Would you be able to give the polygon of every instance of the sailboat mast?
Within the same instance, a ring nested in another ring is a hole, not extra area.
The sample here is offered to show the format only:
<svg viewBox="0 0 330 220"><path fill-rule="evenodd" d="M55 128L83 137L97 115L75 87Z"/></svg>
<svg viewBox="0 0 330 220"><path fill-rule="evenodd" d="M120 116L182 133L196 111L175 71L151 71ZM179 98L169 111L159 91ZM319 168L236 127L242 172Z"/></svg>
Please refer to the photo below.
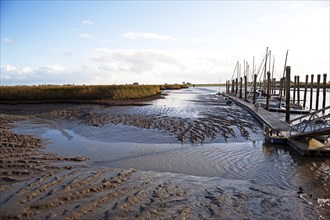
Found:
<svg viewBox="0 0 330 220"><path fill-rule="evenodd" d="M273 94L277 93L275 92L276 86L276 79L274 83L273 81L274 77L274 69L275 59L275 55L273 55L273 63L272 67L271 80L273 83Z"/></svg>
<svg viewBox="0 0 330 220"><path fill-rule="evenodd" d="M286 55L284 66L283 77L284 78L285 77L286 67L287 62L288 52L290 50L287 50Z"/></svg>
<svg viewBox="0 0 330 220"><path fill-rule="evenodd" d="M265 64L264 68L265 66L264 70L263 83L263 89L265 92L266 86L266 80L267 66L267 62L268 52L268 48L267 46L266 51Z"/></svg>

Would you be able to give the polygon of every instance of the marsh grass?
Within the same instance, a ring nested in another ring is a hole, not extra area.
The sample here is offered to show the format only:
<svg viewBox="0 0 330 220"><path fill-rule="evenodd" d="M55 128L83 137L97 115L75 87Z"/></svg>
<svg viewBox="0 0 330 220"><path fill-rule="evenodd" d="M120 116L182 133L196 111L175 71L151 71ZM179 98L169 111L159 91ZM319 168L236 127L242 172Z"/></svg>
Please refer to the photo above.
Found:
<svg viewBox="0 0 330 220"><path fill-rule="evenodd" d="M101 85L79 86L53 86L4 86L0 87L0 100L9 101L36 101L49 100L53 101L60 100L119 100L134 99L152 96L160 93L160 86L154 85Z"/></svg>

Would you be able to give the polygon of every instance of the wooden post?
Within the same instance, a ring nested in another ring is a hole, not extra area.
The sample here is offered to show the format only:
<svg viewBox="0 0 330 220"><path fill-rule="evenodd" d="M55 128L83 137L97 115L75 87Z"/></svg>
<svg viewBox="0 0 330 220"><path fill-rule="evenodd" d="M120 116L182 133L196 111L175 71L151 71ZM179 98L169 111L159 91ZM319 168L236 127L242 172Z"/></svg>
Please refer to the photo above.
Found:
<svg viewBox="0 0 330 220"><path fill-rule="evenodd" d="M311 74L311 78L310 91L310 110L312 110L313 96L313 84L314 74Z"/></svg>
<svg viewBox="0 0 330 220"><path fill-rule="evenodd" d="M244 100L247 101L247 75L245 75L244 78L244 89L245 91Z"/></svg>
<svg viewBox="0 0 330 220"><path fill-rule="evenodd" d="M238 91L238 78L236 78L235 81L236 84L235 97L237 97Z"/></svg>
<svg viewBox="0 0 330 220"><path fill-rule="evenodd" d="M326 103L326 85L327 75L325 72L323 75L323 102L322 107L324 110ZM322 114L325 114L325 110L324 111L323 109Z"/></svg>
<svg viewBox="0 0 330 220"><path fill-rule="evenodd" d="M270 91L270 81L271 83L270 78L271 73L268 71L267 74L267 87L266 102L266 110L270 111L269 110L269 105Z"/></svg>
<svg viewBox="0 0 330 220"><path fill-rule="evenodd" d="M286 68L286 110L285 121L288 123L290 120L290 76L291 68L292 67L288 66Z"/></svg>
<svg viewBox="0 0 330 220"><path fill-rule="evenodd" d="M320 90L319 92L320 88L320 82L321 74L318 74L317 77L317 84L316 99L316 110L320 109L319 108L319 94Z"/></svg>
<svg viewBox="0 0 330 220"><path fill-rule="evenodd" d="M239 98L242 99L242 89L243 79L244 78L240 77L240 87Z"/></svg>
<svg viewBox="0 0 330 220"><path fill-rule="evenodd" d="M234 96L234 88L235 80L233 78L232 82L232 86L231 95Z"/></svg>
<svg viewBox="0 0 330 220"><path fill-rule="evenodd" d="M280 80L280 86L279 91L280 97L282 97L282 93L283 83L283 77L281 77Z"/></svg>
<svg viewBox="0 0 330 220"><path fill-rule="evenodd" d="M293 91L293 103L292 101L293 105L295 103L296 93L296 78L298 77L294 76L294 80Z"/></svg>
<svg viewBox="0 0 330 220"><path fill-rule="evenodd" d="M285 88L286 83L286 79L287 78L283 77L283 96L286 96L286 86Z"/></svg>
<svg viewBox="0 0 330 220"><path fill-rule="evenodd" d="M228 94L230 94L230 88L231 84L230 80L228 80Z"/></svg>
<svg viewBox="0 0 330 220"><path fill-rule="evenodd" d="M300 103L300 83L299 76L297 76L297 101L299 105Z"/></svg>
<svg viewBox="0 0 330 220"><path fill-rule="evenodd" d="M280 84L279 93L280 97L279 106L278 105L279 109L281 107L282 97L282 92L284 81L284 77L281 77L280 80Z"/></svg>
<svg viewBox="0 0 330 220"><path fill-rule="evenodd" d="M257 83L256 85L257 79L257 74L254 74L253 89L253 104L257 103L256 102L256 91Z"/></svg>
<svg viewBox="0 0 330 220"><path fill-rule="evenodd" d="M271 71L272 86L272 94L275 94L275 91L276 87L275 89L276 85L276 79L274 79L274 67L275 61L275 57L273 54L272 72Z"/></svg>
<svg viewBox="0 0 330 220"><path fill-rule="evenodd" d="M306 105L307 91L308 84L308 80L309 76L307 75L306 74L305 88L304 93L304 97L303 106L305 109Z"/></svg>

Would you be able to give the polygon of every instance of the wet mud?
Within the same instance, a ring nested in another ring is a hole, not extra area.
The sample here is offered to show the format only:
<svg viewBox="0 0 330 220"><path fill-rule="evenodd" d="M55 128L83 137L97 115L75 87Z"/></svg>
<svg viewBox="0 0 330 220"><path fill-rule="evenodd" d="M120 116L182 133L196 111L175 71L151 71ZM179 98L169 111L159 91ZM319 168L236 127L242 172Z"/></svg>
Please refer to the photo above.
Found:
<svg viewBox="0 0 330 220"><path fill-rule="evenodd" d="M6 112L16 113L17 115L0 115L0 144L0 219L329 219L330 213L326 210L330 207L329 194L329 174L330 166L327 160L317 161L303 160L282 149L265 146L259 147L261 127L248 113L235 106L228 106L225 99L207 94L203 97L179 98L184 92L176 91L176 96L169 96L170 101L160 100L145 106L132 106L110 107L94 105L65 105L57 106L45 105L33 110L25 106L6 107ZM90 159L78 149L71 156L47 152L46 144L51 145L50 140L41 139L43 129L57 132L65 141L62 147L63 151L70 151L70 143L90 144L94 154L103 154L102 160ZM108 132L109 126L120 133L125 130L130 130L149 142L136 144L134 140L128 143L111 142L105 137L103 142L97 141L100 137L116 135ZM143 136L150 130L167 140L169 136L184 145L170 144L153 144L152 139ZM34 136L16 133L24 123L28 126L24 129L31 132L31 127L37 131ZM86 140L75 142L82 129L86 129ZM103 145L104 151L92 144ZM320 195L315 196L320 187ZM221 145L229 142L233 145ZM311 188L317 189L312 194ZM189 90L188 95L195 91Z"/></svg>
<svg viewBox="0 0 330 220"><path fill-rule="evenodd" d="M107 124L119 124L132 126L147 129L156 129L166 134L175 136L177 140L183 143L190 143L197 144L205 142L209 142L220 141L225 142L230 138L235 139L239 137L242 141L247 140L251 140L251 136L261 131L261 125L247 112L243 109L237 106L228 106L224 97L220 96L213 100L204 100L194 104L205 107L198 112L198 116L193 118L176 116L164 114L164 108L159 108L152 111L139 113L139 109L134 113L123 108L119 108L118 111L108 110L108 108L90 109L83 109L71 108L51 111L47 115L47 117L59 118L69 120L76 119L90 126L101 127Z"/></svg>

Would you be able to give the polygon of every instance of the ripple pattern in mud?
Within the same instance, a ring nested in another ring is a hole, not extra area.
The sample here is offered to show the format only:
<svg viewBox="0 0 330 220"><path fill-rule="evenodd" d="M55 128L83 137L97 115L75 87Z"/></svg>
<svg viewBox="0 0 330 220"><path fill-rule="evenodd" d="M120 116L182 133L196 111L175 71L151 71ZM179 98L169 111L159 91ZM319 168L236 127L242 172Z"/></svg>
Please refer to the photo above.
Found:
<svg viewBox="0 0 330 220"><path fill-rule="evenodd" d="M246 140L250 138L250 133L260 130L260 125L246 112L238 107L232 108L225 108L217 107L212 110L213 111L207 110L198 118L187 118L163 116L156 113L154 114L135 114L115 113L91 112L85 113L79 112L75 109L71 109L57 110L56 112L52 112L51 115L55 115L60 117L71 118L75 116L88 125L100 127L106 124L120 124L133 126L148 129L156 129L168 134L176 136L178 140L184 143L186 142L197 143L212 141L217 139L227 141L228 138L244 137Z"/></svg>
<svg viewBox="0 0 330 220"><path fill-rule="evenodd" d="M84 168L58 172L56 175L46 174L36 178L32 178L26 183L20 182L0 196L1 210L0 219L169 219L256 219L271 219L275 216L282 219L312 219L315 215L311 207L303 203L291 192L274 187L259 187L245 181L231 181L220 179L199 178L166 173L144 172L131 169L126 170L110 169L88 169Z"/></svg>

